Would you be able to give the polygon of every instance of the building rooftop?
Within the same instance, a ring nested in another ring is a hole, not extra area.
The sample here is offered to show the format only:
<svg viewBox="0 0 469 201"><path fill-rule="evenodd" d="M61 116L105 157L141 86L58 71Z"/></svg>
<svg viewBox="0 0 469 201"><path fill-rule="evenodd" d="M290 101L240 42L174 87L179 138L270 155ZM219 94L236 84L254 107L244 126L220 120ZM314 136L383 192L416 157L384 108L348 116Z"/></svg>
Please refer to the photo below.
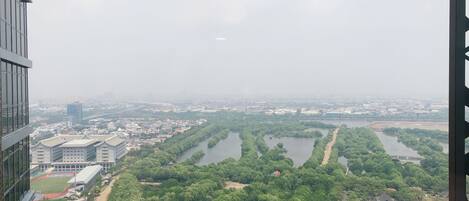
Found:
<svg viewBox="0 0 469 201"><path fill-rule="evenodd" d="M116 135L112 135L114 136L106 136L108 137L100 141L100 143L94 146L99 146L104 144L105 143L111 146L116 146L120 144L125 142L125 139L122 138Z"/></svg>
<svg viewBox="0 0 469 201"><path fill-rule="evenodd" d="M54 137L52 138L47 139L40 141L39 145L40 144L41 144L47 147L53 147L59 145L60 145L66 142L68 140L66 140L62 138L56 137Z"/></svg>
<svg viewBox="0 0 469 201"><path fill-rule="evenodd" d="M54 147L62 144L68 141L74 140L76 139L80 139L81 137L82 136L74 135L61 135L53 137L46 139L42 140L37 144L41 144L47 147Z"/></svg>
<svg viewBox="0 0 469 201"><path fill-rule="evenodd" d="M95 139L75 139L77 140L72 140L61 145L60 147L86 147L93 144L97 142Z"/></svg>
<svg viewBox="0 0 469 201"><path fill-rule="evenodd" d="M71 184L85 185L89 183L103 168L101 165L95 165L93 166L89 166L80 171L76 176L72 178L66 183Z"/></svg>
<svg viewBox="0 0 469 201"><path fill-rule="evenodd" d="M87 135L83 138L86 139L95 139L99 141L105 141L107 139L112 137L114 135Z"/></svg>
<svg viewBox="0 0 469 201"><path fill-rule="evenodd" d="M110 144L108 145L116 146L120 144L125 142L125 140L117 136L113 136L105 140L105 143Z"/></svg>
<svg viewBox="0 0 469 201"><path fill-rule="evenodd" d="M88 146L96 142L106 143L112 146L116 146L126 141L122 138L116 135L59 135L54 137L53 137L39 141L39 143L33 146L36 146L40 144L41 144L47 147L53 147L61 145L60 147L73 147Z"/></svg>

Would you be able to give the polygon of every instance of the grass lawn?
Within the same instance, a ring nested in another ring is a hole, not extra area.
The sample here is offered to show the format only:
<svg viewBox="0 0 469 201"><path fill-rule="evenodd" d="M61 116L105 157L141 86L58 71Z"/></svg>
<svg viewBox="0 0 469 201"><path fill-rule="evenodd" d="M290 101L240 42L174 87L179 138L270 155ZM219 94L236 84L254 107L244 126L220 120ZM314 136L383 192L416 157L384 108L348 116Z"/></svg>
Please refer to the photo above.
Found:
<svg viewBox="0 0 469 201"><path fill-rule="evenodd" d="M49 177L49 178L38 180L40 181L35 181L31 183L31 189L45 194L54 193L59 193L64 191L68 186L67 182L72 177Z"/></svg>

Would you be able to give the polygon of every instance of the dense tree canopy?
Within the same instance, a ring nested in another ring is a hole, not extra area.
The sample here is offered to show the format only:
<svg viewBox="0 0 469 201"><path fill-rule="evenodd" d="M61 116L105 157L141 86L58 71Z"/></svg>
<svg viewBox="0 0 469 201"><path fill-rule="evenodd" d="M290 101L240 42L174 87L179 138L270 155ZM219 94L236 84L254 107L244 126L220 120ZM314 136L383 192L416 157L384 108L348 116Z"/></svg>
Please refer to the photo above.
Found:
<svg viewBox="0 0 469 201"><path fill-rule="evenodd" d="M392 134L398 136L403 143L416 150L424 159L420 165L409 163L402 164L398 161L394 160L387 154L378 138L369 128L340 128L328 165L321 165L326 145L332 138L332 132L323 137L317 129L326 129L330 131L336 127L320 123L295 121L291 119L269 119L265 117L254 119L250 117L242 118L236 114L225 116L176 136L157 146L142 149L140 153L132 153L136 160L127 165L128 169L121 177L113 189L111 200L124 200L203 201L276 201L292 201L315 200L327 201L342 200L369 200L385 192L399 200L420 200L425 193L437 194L446 190L444 183L447 176L444 153L442 155L441 148L431 139L398 130L393 130ZM176 163L176 159L187 150L204 140L210 139L215 144L224 139L227 132L239 132L242 140L241 151L242 155L239 160L229 158L217 164L198 166L194 164L203 156L203 152L195 153L192 158L182 163ZM294 168L292 160L285 156L286 151L281 143L271 149L264 142L264 135L317 138L310 157L302 167ZM246 187L237 190L226 188L226 182L234 182ZM140 185L138 181L162 183L160 186ZM338 157L345 157L348 161L347 168L338 162Z"/></svg>

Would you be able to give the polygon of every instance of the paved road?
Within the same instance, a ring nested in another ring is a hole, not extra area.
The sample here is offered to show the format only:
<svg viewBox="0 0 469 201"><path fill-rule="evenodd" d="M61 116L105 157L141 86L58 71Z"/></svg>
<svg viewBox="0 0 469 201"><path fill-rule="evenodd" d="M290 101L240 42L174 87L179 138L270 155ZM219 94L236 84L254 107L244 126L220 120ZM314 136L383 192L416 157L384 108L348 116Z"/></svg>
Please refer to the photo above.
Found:
<svg viewBox="0 0 469 201"><path fill-rule="evenodd" d="M336 142L337 135L339 131L339 128L338 128L333 131L333 134L332 139L326 146L326 148L324 154L323 160L321 164L322 165L327 165L332 151L332 149Z"/></svg>

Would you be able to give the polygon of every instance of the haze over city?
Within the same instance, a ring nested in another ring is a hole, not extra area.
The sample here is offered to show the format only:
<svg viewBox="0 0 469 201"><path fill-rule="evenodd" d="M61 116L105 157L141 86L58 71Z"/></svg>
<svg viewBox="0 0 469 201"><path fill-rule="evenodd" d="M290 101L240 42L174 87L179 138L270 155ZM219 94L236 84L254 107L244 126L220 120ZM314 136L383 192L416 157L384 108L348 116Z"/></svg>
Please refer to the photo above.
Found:
<svg viewBox="0 0 469 201"><path fill-rule="evenodd" d="M0 0L0 201L272 201L422 201L467 200L467 145L469 95L466 65L469 60L466 38L469 27L467 0L393 0L203 0L141 1L121 0L108 1L90 0Z"/></svg>
<svg viewBox="0 0 469 201"><path fill-rule="evenodd" d="M118 0L110 2L90 0L71 1L50 0L36 2L29 9L30 57L34 62L34 67L30 72L30 86L31 100L46 99L65 99L69 100L113 94L117 96L166 98L217 97L284 97L361 96L421 98L436 97L447 98L448 2L439 0L391 1L362 0L356 1L335 0L323 1L314 0L272 1L261 0L227 1L204 0L200 1L179 0L173 1L140 1Z"/></svg>

